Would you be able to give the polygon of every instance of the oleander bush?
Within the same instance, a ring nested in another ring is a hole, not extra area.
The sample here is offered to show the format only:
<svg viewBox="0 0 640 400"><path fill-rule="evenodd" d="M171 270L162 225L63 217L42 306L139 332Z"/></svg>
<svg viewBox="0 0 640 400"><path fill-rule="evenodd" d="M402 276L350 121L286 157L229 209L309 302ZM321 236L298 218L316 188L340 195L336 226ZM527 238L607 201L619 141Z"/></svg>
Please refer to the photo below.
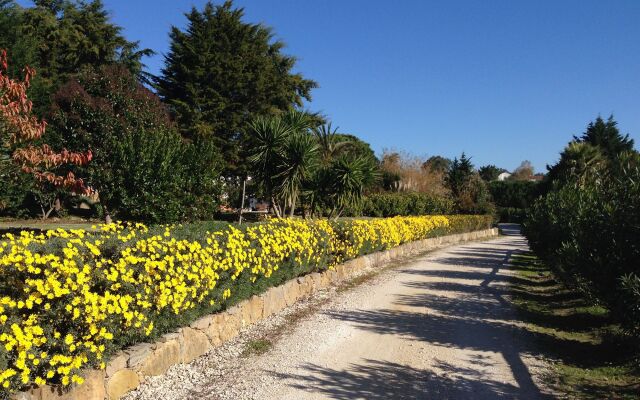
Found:
<svg viewBox="0 0 640 400"><path fill-rule="evenodd" d="M99 226L93 231L59 229L43 233L23 232L17 235L7 234L0 237L0 385L7 393L34 384L82 384L80 369L89 366L105 367L105 358L118 349L162 334L296 276L333 267L337 264L360 255L390 248L409 241L490 227L491 216L469 216L436 216L330 220L276 219L240 227L224 223L203 223L149 227L141 224L111 224Z"/></svg>
<svg viewBox="0 0 640 400"><path fill-rule="evenodd" d="M564 151L558 164L550 168L547 193L534 202L528 213L523 227L532 249L549 263L566 282L580 289L594 300L606 306L614 317L632 334L640 336L640 200L640 154L633 149L633 141L618 134L612 118L606 124L599 118L595 124L591 123L582 138L569 144Z"/></svg>

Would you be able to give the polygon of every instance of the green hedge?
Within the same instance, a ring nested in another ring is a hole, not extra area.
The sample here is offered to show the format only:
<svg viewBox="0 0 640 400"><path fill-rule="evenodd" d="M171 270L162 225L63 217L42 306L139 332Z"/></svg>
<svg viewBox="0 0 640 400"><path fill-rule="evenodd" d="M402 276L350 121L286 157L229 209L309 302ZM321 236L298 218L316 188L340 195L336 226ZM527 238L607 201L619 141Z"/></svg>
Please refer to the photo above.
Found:
<svg viewBox="0 0 640 400"><path fill-rule="evenodd" d="M597 301L604 303L619 320L633 333L640 336L640 157L636 154L616 162L621 164L610 171L604 170L597 174L586 175L577 180L555 188L533 204L527 216L523 228L533 250L553 267L565 281L579 288Z"/></svg>
<svg viewBox="0 0 640 400"><path fill-rule="evenodd" d="M376 193L368 195L364 201L362 215L373 217L409 216L445 214L453 214L455 205L451 199L445 197L414 192L386 192L384 193Z"/></svg>

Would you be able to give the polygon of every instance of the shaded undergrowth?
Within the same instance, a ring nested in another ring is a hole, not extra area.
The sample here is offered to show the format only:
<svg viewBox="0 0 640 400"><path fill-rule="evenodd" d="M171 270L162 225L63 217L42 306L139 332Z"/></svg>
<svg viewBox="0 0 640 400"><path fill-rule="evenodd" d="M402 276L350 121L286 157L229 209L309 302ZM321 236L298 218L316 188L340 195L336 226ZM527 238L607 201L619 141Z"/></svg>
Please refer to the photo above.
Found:
<svg viewBox="0 0 640 400"><path fill-rule="evenodd" d="M510 264L517 273L517 277L511 282L510 291L511 299L516 306L521 319L527 323L527 329L537 334L536 338L544 353L553 358L553 370L548 373L548 381L554 389L572 398L607 399L640 399L640 368L638 368L638 350L637 343L623 333L619 326L611 320L608 310L587 300L577 291L567 288L554 275L551 270L531 253L513 254ZM559 339L563 345L557 346Z"/></svg>

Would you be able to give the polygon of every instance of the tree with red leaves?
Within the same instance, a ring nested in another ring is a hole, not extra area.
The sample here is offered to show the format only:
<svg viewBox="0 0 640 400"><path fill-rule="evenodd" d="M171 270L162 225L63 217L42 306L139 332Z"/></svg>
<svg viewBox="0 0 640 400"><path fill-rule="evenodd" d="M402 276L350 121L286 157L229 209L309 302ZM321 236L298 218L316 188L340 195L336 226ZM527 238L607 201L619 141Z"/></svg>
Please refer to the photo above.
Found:
<svg viewBox="0 0 640 400"><path fill-rule="evenodd" d="M46 122L37 118L32 111L32 103L27 94L31 79L35 74L35 70L29 67L24 67L24 80L11 79L8 75L8 66L6 49L0 51L0 173L6 172L11 166L16 166L24 172L32 175L40 187L40 193L44 195L37 196L40 203L43 219L47 218L55 207L56 197L55 192L60 189L68 190L75 193L88 194L92 191L86 187L83 180L77 177L70 171L64 171L66 165L85 165L93 158L90 150L83 152L71 152L64 149L58 152L46 144L38 145L37 143L46 130Z"/></svg>

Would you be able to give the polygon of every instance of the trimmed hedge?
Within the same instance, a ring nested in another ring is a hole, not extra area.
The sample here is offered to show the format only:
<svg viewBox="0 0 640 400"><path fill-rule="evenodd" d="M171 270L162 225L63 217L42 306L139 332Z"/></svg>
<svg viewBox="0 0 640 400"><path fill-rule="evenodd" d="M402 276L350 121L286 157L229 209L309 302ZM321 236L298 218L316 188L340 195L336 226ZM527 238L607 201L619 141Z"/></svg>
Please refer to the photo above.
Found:
<svg viewBox="0 0 640 400"><path fill-rule="evenodd" d="M387 192L383 193L375 193L367 196L364 200L362 214L366 216L377 217L410 216L450 214L454 212L455 205L452 200L444 197L415 192Z"/></svg>
<svg viewBox="0 0 640 400"><path fill-rule="evenodd" d="M497 215L500 222L511 222L520 223L524 221L526 209L532 205L535 200L542 192L542 186L540 182L522 181L493 181L488 184L489 191L496 206Z"/></svg>
<svg viewBox="0 0 640 400"><path fill-rule="evenodd" d="M239 227L223 223L207 223L149 228L141 224L130 225L114 224L100 226L94 234L80 230L60 230L41 233L23 232L19 235L6 234L0 237L0 321L0 384L8 393L30 385L83 383L79 370L87 366L104 366L105 357L119 349L157 336L186 325L199 317L219 310L299 275L323 270L357 256L393 247L406 242L442 235L489 228L492 216L425 216L380 219L349 219L337 221L292 219L276 220Z"/></svg>

